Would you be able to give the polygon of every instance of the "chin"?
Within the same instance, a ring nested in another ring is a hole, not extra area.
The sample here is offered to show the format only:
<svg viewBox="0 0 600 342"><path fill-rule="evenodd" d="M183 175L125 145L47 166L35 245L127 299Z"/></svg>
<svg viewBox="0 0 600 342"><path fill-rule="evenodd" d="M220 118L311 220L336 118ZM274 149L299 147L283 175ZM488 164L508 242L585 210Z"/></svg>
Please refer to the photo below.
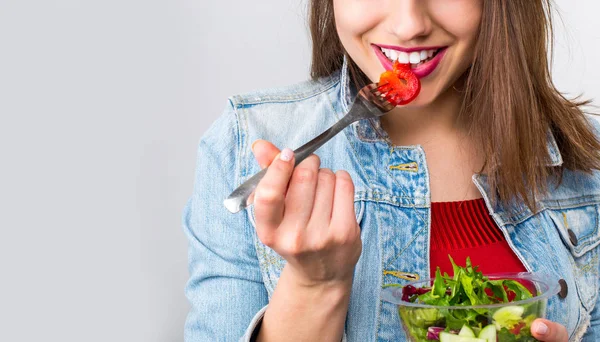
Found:
<svg viewBox="0 0 600 342"><path fill-rule="evenodd" d="M430 94L424 94L421 92L413 101L408 104L401 107L402 108L420 108L429 106L435 101L436 97L435 97Z"/></svg>

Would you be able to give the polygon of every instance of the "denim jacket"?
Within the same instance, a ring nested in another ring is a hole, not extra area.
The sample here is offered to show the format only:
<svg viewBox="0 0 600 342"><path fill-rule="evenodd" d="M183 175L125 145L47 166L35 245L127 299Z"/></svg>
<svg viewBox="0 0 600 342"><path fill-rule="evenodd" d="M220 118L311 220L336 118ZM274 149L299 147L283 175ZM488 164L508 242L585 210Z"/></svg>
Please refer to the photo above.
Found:
<svg viewBox="0 0 600 342"><path fill-rule="evenodd" d="M194 190L183 212L183 227L189 242L189 280L185 290L191 306L185 325L185 341L190 342L249 340L266 307L279 279L285 260L259 241L255 232L253 206L237 214L228 213L222 201L239 185L261 169L251 153L251 143L257 139L269 140L279 147L297 148L326 129L348 112L354 92L348 81L348 72L345 64L340 71L329 77L283 88L260 91L230 98L225 111L204 134L199 143ZM430 207L431 201L427 161L422 146L393 146L377 120L363 120L350 126L317 151L323 168L348 170L355 184L355 210L364 249L356 267L343 339L354 342L406 340L395 306L381 300L381 289L389 284L403 284L416 277L429 277ZM599 288L600 200L600 171L589 174L565 170L560 186L551 186L548 195L537 200L538 210L534 213L522 203L516 202L506 205L492 205L486 175L476 174L471 178L484 198L491 216L505 237L509 245L528 271L541 272L565 281L566 298L555 295L548 300L547 318L566 326L571 341L600 341L600 310L597 305ZM549 134L548 143L552 167L561 166L562 158L554 137ZM590 119L596 130L600 131L595 119Z"/></svg>

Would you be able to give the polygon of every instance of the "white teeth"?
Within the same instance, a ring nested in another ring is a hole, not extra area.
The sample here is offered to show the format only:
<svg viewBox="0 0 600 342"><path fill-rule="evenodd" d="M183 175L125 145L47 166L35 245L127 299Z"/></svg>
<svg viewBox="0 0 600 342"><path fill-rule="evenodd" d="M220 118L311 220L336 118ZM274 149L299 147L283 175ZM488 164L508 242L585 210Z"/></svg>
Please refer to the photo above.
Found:
<svg viewBox="0 0 600 342"><path fill-rule="evenodd" d="M410 62L409 54L405 52L399 52L398 58L398 62L404 64L406 64Z"/></svg>
<svg viewBox="0 0 600 342"><path fill-rule="evenodd" d="M410 53L405 52L392 49L381 48L381 50L387 58L388 57L392 62L398 60L399 63L406 64L410 63L416 65L430 59L434 55L436 50L430 50L414 51Z"/></svg>
<svg viewBox="0 0 600 342"><path fill-rule="evenodd" d="M416 64L420 62L421 61L420 54L419 52L411 52L409 55L410 64L411 63Z"/></svg>

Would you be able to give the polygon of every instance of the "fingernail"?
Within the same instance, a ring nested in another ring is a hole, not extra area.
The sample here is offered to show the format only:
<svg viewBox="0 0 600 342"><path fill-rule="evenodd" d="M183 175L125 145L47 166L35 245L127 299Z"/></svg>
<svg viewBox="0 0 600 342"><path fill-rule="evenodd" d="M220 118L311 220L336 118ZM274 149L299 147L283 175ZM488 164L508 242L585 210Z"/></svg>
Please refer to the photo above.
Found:
<svg viewBox="0 0 600 342"><path fill-rule="evenodd" d="M251 148L252 152L254 152L254 148L256 144L258 141L259 140L256 140L252 143Z"/></svg>
<svg viewBox="0 0 600 342"><path fill-rule="evenodd" d="M294 153L291 149L287 148L283 149L280 154L280 159L287 162L291 160L293 157Z"/></svg>
<svg viewBox="0 0 600 342"><path fill-rule="evenodd" d="M548 328L547 325L541 322L536 322L534 325L534 331L535 333L540 335L544 335L548 332Z"/></svg>

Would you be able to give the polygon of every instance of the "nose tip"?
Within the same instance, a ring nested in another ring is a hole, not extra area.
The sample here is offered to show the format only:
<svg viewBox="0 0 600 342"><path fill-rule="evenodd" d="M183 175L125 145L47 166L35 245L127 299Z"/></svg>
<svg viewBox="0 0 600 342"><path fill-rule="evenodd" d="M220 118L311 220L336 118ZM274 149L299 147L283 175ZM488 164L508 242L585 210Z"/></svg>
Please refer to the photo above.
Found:
<svg viewBox="0 0 600 342"><path fill-rule="evenodd" d="M389 17L389 24L390 32L404 41L409 41L421 37L429 35L432 27L431 20L426 9L421 0L409 0L407 1L399 1L398 4L391 13Z"/></svg>

